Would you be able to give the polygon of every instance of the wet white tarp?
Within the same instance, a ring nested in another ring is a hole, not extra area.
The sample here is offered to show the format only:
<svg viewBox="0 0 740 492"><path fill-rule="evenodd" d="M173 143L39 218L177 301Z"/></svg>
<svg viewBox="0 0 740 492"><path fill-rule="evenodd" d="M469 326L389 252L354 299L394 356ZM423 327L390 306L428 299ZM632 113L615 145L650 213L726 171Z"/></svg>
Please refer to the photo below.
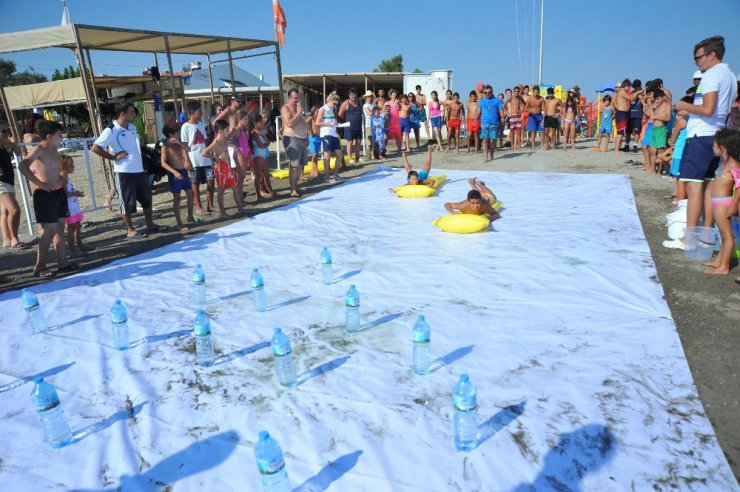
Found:
<svg viewBox="0 0 740 492"><path fill-rule="evenodd" d="M404 183L404 172L383 168L304 200L191 239L36 288L52 329L46 334L30 336L17 291L0 295L0 490L158 490L169 484L176 490L260 490L252 450L259 431L267 428L282 444L291 481L298 490L373 491L536 490L730 490L738 488L700 403L638 218L629 182L626 176L531 173L477 173L507 206L489 231L471 235L444 234L430 223L444 213L443 202L464 199L470 174L456 170L434 198L411 200L396 199L387 189ZM32 376L41 373L57 387L77 441L59 451L46 446L30 398ZM452 436L451 387L464 371L478 389L479 446L471 453L455 453ZM191 294L192 269L199 262L207 271L209 307L218 361L210 370L195 365ZM291 337L301 384L287 391L276 384L268 342L276 325ZM431 325L435 372L422 378L411 373L411 325L423 313ZM108 311L117 297L127 306L134 347L122 353L112 349ZM350 337L343 333L343 295L351 282L359 288L365 332ZM249 280L252 267L261 268L271 309L261 314L253 310ZM318 255L325 244L333 253L336 282L330 286L322 285Z"/></svg>

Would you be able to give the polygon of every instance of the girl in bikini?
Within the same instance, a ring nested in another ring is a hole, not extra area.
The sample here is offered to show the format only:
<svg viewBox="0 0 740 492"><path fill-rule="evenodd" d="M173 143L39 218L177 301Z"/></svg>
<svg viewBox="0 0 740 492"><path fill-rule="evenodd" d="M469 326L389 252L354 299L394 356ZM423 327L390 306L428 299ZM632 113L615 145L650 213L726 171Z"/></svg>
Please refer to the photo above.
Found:
<svg viewBox="0 0 740 492"><path fill-rule="evenodd" d="M570 140L572 150L576 149L575 144L576 122L578 114L578 101L573 91L569 91L565 104L565 113L563 129L563 133L564 139L562 148L565 152L568 143Z"/></svg>
<svg viewBox="0 0 740 492"><path fill-rule="evenodd" d="M735 240L730 217L737 214L738 204L740 200L740 155L740 130L726 128L716 133L713 146L714 154L720 157L721 166L717 171L716 178L710 183L711 203L711 212L721 235L722 243L719 253L712 261L703 264L709 267L703 271L707 275L725 275L729 273L730 262L735 246Z"/></svg>
<svg viewBox="0 0 740 492"><path fill-rule="evenodd" d="M438 95L436 91L431 91L431 99L429 102L429 112L431 125L437 144L436 150L442 152L441 135L442 121L441 104L438 98Z"/></svg>
<svg viewBox="0 0 740 492"><path fill-rule="evenodd" d="M254 162L255 178L256 202L263 198L271 198L275 196L270 184L267 168L267 160L270 156L269 145L269 141L265 134L265 122L266 118L259 114L255 114L252 119L253 127L251 134L252 153Z"/></svg>

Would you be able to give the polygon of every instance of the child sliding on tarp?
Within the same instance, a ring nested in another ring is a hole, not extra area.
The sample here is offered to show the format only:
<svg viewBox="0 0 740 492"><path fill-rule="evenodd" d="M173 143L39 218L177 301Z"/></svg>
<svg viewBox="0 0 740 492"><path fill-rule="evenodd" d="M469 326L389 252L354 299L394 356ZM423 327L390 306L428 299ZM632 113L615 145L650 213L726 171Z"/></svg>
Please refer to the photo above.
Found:
<svg viewBox="0 0 740 492"><path fill-rule="evenodd" d="M495 194L481 181L471 177L468 181L472 189L468 192L467 199L460 202L449 202L444 204L444 208L451 214L458 212L461 213L479 215L489 214L491 221L499 219L501 216L494 207L497 202Z"/></svg>
<svg viewBox="0 0 740 492"><path fill-rule="evenodd" d="M412 167L407 157L407 153L403 151L402 156L404 167L407 173L407 185L425 185L434 188L435 186L435 181L429 178L432 162L432 157L433 147L428 145L425 163L423 169L417 172ZM389 188L390 192L396 193L396 189Z"/></svg>

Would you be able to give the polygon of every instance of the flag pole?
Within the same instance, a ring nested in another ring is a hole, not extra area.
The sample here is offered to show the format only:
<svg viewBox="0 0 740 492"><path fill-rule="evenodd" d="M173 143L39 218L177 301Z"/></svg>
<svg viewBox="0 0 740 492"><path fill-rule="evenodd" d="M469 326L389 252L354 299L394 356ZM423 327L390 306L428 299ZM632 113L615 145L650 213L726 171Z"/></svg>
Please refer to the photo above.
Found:
<svg viewBox="0 0 740 492"><path fill-rule="evenodd" d="M543 45L544 23L544 0L541 0L541 30L540 37L539 60L539 85L543 84L542 83L542 63Z"/></svg>

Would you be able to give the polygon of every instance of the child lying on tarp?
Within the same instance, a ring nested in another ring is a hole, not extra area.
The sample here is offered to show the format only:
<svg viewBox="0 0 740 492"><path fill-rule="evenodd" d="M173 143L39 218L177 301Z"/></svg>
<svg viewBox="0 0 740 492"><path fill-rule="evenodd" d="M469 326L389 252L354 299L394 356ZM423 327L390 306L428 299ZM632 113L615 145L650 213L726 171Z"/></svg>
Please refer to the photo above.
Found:
<svg viewBox="0 0 740 492"><path fill-rule="evenodd" d="M471 177L468 181L472 189L468 192L467 199L460 202L451 203L449 202L444 204L444 208L450 213L456 213L456 211L460 213L480 215L488 214L491 221L499 219L501 216L494 207L497 202L495 194L481 181Z"/></svg>
<svg viewBox="0 0 740 492"><path fill-rule="evenodd" d="M433 147L428 145L426 160L423 169L417 172L412 167L407 157L407 153L403 151L402 156L405 169L407 173L408 185L425 185L433 188L435 184L434 180L429 179L429 175L432 163L432 155ZM395 189L389 187L389 191L395 193Z"/></svg>

